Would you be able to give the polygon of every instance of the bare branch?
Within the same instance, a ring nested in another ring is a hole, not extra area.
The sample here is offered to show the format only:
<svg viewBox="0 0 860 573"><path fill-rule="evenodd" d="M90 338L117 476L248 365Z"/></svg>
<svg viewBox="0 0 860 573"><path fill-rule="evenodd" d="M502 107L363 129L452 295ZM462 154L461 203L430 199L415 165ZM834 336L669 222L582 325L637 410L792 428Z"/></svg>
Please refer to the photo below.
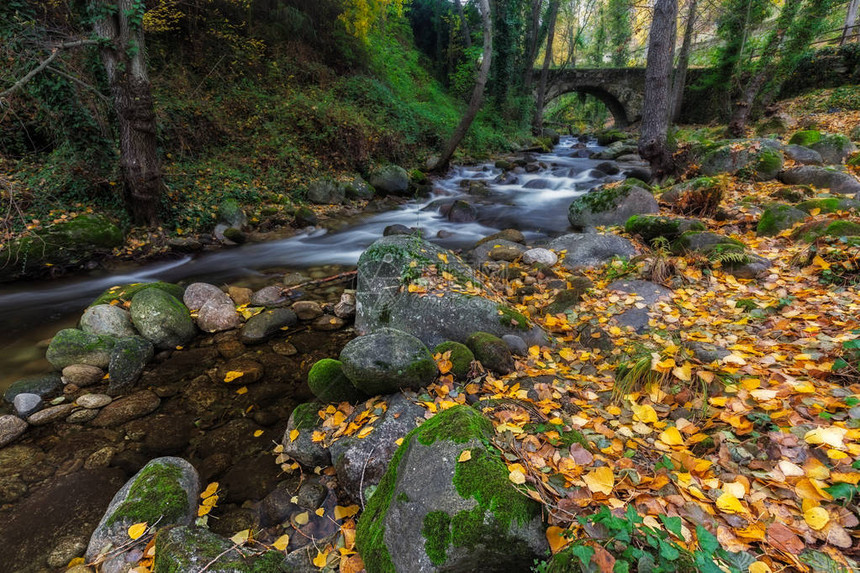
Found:
<svg viewBox="0 0 860 573"><path fill-rule="evenodd" d="M48 66L46 69L78 84L86 89L91 91L102 100L107 103L110 103L110 98L101 93L97 88L70 74L68 74L53 66Z"/></svg>
<svg viewBox="0 0 860 573"><path fill-rule="evenodd" d="M94 45L98 43L96 40L83 39L70 42L66 42L58 44L52 47L51 54L36 67L16 82L8 89L0 93L0 102L22 87L35 76L49 66L53 60L57 57L62 50L89 45Z"/></svg>

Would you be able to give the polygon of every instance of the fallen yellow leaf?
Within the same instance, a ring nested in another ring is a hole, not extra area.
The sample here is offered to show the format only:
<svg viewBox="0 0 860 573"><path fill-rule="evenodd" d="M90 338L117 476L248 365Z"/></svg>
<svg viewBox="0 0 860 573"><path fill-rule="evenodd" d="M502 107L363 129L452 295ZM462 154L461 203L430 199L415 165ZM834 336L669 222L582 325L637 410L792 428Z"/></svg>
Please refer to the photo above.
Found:
<svg viewBox="0 0 860 573"><path fill-rule="evenodd" d="M666 428L659 436L660 441L668 445L672 446L679 445L683 445L684 441L679 431L676 427L671 426Z"/></svg>
<svg viewBox="0 0 860 573"><path fill-rule="evenodd" d="M224 381L227 383L231 382L236 379L241 377L244 376L244 372L238 371L228 371L225 376Z"/></svg>
<svg viewBox="0 0 860 573"><path fill-rule="evenodd" d="M557 526L549 526L546 531L546 537L553 554L557 553L569 543L569 540L563 536L565 529Z"/></svg>
<svg viewBox="0 0 860 573"><path fill-rule="evenodd" d="M334 516L336 520L351 517L357 514L359 510L359 505L351 505L349 506L335 506L334 511Z"/></svg>
<svg viewBox="0 0 860 573"><path fill-rule="evenodd" d="M321 569L325 567L327 562L328 554L329 556L329 551L322 552L318 550L317 556L313 560L313 564L317 567Z"/></svg>
<svg viewBox="0 0 860 573"><path fill-rule="evenodd" d="M760 561L756 561L750 565L748 569L749 573L772 573L770 566L765 563Z"/></svg>
<svg viewBox="0 0 860 573"><path fill-rule="evenodd" d="M315 514L318 516L322 517L325 513L325 509L321 507L316 510L315 509Z"/></svg>
<svg viewBox="0 0 860 573"><path fill-rule="evenodd" d="M251 529L245 529L233 535L230 539L234 544L238 545L242 545L249 541L251 537Z"/></svg>
<svg viewBox="0 0 860 573"><path fill-rule="evenodd" d="M803 512L804 519L809 526L816 531L822 529L829 521L829 515L826 509L822 507L812 507Z"/></svg>
<svg viewBox="0 0 860 573"><path fill-rule="evenodd" d="M608 466L603 466L594 469L584 476L583 479L588 487L593 492L608 495L613 491L615 479L612 471Z"/></svg>
<svg viewBox="0 0 860 573"><path fill-rule="evenodd" d="M289 438L291 443L295 441L299 436L300 433L298 429L294 429L289 433Z"/></svg>
<svg viewBox="0 0 860 573"><path fill-rule="evenodd" d="M459 456L458 458L458 462L465 462L471 460L471 451L469 450L463 450Z"/></svg>
<svg viewBox="0 0 860 573"><path fill-rule="evenodd" d="M525 483L526 478L522 471L517 469L509 472L509 480L514 483L519 485Z"/></svg>
<svg viewBox="0 0 860 573"><path fill-rule="evenodd" d="M745 513L746 511L736 496L729 493L724 493L718 497L716 501L717 508L727 513Z"/></svg>
<svg viewBox="0 0 860 573"><path fill-rule="evenodd" d="M219 482L211 482L204 491L200 494L200 498L206 498L216 493L219 486Z"/></svg>
<svg viewBox="0 0 860 573"><path fill-rule="evenodd" d="M308 512L303 512L299 514L298 514L294 517L294 521L299 525L303 525L307 524L309 520L309 516Z"/></svg>
<svg viewBox="0 0 860 573"><path fill-rule="evenodd" d="M279 537L272 545L276 549L280 551L285 551L289 544L290 536L286 534Z"/></svg>
<svg viewBox="0 0 860 573"><path fill-rule="evenodd" d="M645 423L654 423L658 421L657 413L651 405L644 405L640 406L635 404L631 406L633 413L633 420Z"/></svg>
<svg viewBox="0 0 860 573"><path fill-rule="evenodd" d="M142 522L134 524L129 527L127 532L130 539L135 540L141 537L146 531L148 526L147 522Z"/></svg>

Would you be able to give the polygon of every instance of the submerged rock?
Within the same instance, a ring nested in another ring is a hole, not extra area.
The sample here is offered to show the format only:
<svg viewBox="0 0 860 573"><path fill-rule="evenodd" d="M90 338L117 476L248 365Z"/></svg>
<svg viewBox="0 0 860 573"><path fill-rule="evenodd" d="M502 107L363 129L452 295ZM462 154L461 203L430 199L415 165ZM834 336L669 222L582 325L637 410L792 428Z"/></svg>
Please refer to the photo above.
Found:
<svg viewBox="0 0 860 573"><path fill-rule="evenodd" d="M12 415L2 415L0 418L0 448L4 447L18 438L25 432L28 426L27 422L16 416Z"/></svg>
<svg viewBox="0 0 860 573"><path fill-rule="evenodd" d="M284 308L277 308L264 311L250 318L243 326L240 333L240 339L242 343L251 345L256 344L261 344L269 340L283 328L293 326L298 322L298 318L292 310Z"/></svg>
<svg viewBox="0 0 860 573"><path fill-rule="evenodd" d="M62 380L59 374L54 373L32 376L20 379L10 385L3 394L4 400L8 403L12 403L18 394L27 393L35 394L43 398L57 392L62 386Z"/></svg>

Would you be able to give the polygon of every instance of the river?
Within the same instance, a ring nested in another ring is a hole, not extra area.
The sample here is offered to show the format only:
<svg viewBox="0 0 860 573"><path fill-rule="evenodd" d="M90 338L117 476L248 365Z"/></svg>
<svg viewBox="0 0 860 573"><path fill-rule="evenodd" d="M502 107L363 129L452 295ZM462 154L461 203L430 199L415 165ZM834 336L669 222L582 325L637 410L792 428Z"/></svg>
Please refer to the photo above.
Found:
<svg viewBox="0 0 860 573"><path fill-rule="evenodd" d="M570 201L608 178L591 170L601 161L579 157L576 138L564 137L551 153L535 154L535 160L547 166L530 173L519 173L512 181L494 182L503 172L491 164L455 167L445 177L434 180L434 192L431 197L413 200L394 210L361 216L341 222L338 230L313 229L284 239L246 245L163 261L123 266L51 280L18 282L0 287L0 389L4 389L19 377L51 370L44 358L44 345L39 344L60 329L73 326L86 306L104 290L114 285L161 280L171 282L203 280L219 284L227 282L255 287L274 282L287 271L323 268L329 274L353 267L364 249L381 236L386 226L398 224L422 229L425 237L450 249L467 249L480 238L505 228L516 228L523 232L530 244L564 233L568 229L567 212ZM438 211L439 203L462 198L477 207L476 221L464 223L451 222ZM482 198L466 194L460 183L464 180L480 180L488 182L490 193ZM593 141L586 144L589 151L600 150Z"/></svg>

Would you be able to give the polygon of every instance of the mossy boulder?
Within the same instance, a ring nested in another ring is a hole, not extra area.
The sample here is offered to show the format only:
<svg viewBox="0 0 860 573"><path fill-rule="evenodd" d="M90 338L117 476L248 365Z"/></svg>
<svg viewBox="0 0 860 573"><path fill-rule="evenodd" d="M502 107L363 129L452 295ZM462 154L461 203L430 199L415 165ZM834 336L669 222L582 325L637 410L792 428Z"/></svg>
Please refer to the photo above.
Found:
<svg viewBox="0 0 860 573"><path fill-rule="evenodd" d="M767 181L774 179L778 175L784 164L784 156L782 152L774 149L765 149L758 152L752 165L751 174L756 180Z"/></svg>
<svg viewBox="0 0 860 573"><path fill-rule="evenodd" d="M76 329L65 329L60 331L54 336L47 350L46 357L55 369L60 370L73 364L83 364L97 367L103 369L107 369L110 362L111 354L118 339L112 336L92 334Z"/></svg>
<svg viewBox="0 0 860 573"><path fill-rule="evenodd" d="M706 255L715 252L725 252L729 251L742 253L746 251L746 247L741 241L715 233L709 232L704 232L692 231L683 234L672 243L672 252L679 254L683 254L693 252L698 252Z"/></svg>
<svg viewBox="0 0 860 573"><path fill-rule="evenodd" d="M31 235L11 241L0 250L0 267L6 267L7 271L2 274L1 280L9 280L42 272L47 268L56 265L73 266L86 262L99 252L105 252L122 245L124 241L124 235L120 228L102 215L81 215L66 222L54 224Z"/></svg>
<svg viewBox="0 0 860 573"><path fill-rule="evenodd" d="M741 172L748 177L763 181L771 179L776 176L783 161L781 150L783 146L779 141L771 139L754 139L750 140L727 140L718 147L704 154L700 167L700 173L705 176L713 176L721 174L735 174Z"/></svg>
<svg viewBox="0 0 860 573"><path fill-rule="evenodd" d="M801 226L792 235L793 238L806 242L813 242L822 237L855 237L860 236L860 223L839 220L837 221L826 220L824 221L815 221L809 224Z"/></svg>
<svg viewBox="0 0 860 573"><path fill-rule="evenodd" d="M577 304L581 301L582 297L589 289L593 287L593 282L585 276L574 276L569 279L569 288L558 292L551 303L546 308L546 313L551 314L563 313L568 309Z"/></svg>
<svg viewBox="0 0 860 573"><path fill-rule="evenodd" d="M372 172L369 178L369 183L378 193L384 195L397 194L404 194L408 191L410 182L409 175L404 168L395 165L385 165Z"/></svg>
<svg viewBox="0 0 860 573"><path fill-rule="evenodd" d="M810 146L811 149L818 152L821 156L825 164L841 164L853 153L858 149L856 147L848 137L840 134L829 134L821 137L821 139Z"/></svg>
<svg viewBox="0 0 860 573"><path fill-rule="evenodd" d="M815 210L823 214L834 213L840 211L860 211L860 200L837 197L825 197L823 198L816 198L799 203L796 207L801 210L810 213Z"/></svg>
<svg viewBox="0 0 860 573"><path fill-rule="evenodd" d="M316 362L311 368L308 374L308 385L315 396L321 401L326 403L349 402L356 402L367 396L354 387L353 385L343 372L342 365L339 360L326 358Z"/></svg>
<svg viewBox="0 0 860 573"><path fill-rule="evenodd" d="M508 471L499 452L488 444L493 435L493 425L473 409L466 406L456 406L440 413L408 434L394 456L376 491L368 502L357 526L357 545L369 573L426 571L466 571L499 572L528 570L535 559L545 558L549 553L541 517L541 505L518 492L508 478ZM464 462L457 461L464 450L469 450L472 459Z"/></svg>
<svg viewBox="0 0 860 573"><path fill-rule="evenodd" d="M486 368L494 372L505 374L512 372L514 369L514 363L511 351L507 344L500 338L485 332L474 332L466 341L466 345L472 352L477 360Z"/></svg>
<svg viewBox="0 0 860 573"><path fill-rule="evenodd" d="M451 372L457 379L465 379L470 371L472 362L476 359L473 353L465 344L453 341L446 341L436 346L433 351L434 354L443 354L450 351L449 359L452 364Z"/></svg>
<svg viewBox="0 0 860 573"><path fill-rule="evenodd" d="M774 236L787 229L789 229L795 224L806 219L809 215L805 212L793 206L787 205L773 205L765 209L760 219L756 229L757 234L761 236Z"/></svg>
<svg viewBox="0 0 860 573"><path fill-rule="evenodd" d="M822 136L821 132L816 130L803 130L795 133L789 140L789 144L802 146L805 147L809 147L821 140Z"/></svg>
<svg viewBox="0 0 860 573"><path fill-rule="evenodd" d="M372 199L375 194L375 190L369 183L359 176L356 176L355 178L344 186L347 197L351 199Z"/></svg>
<svg viewBox="0 0 860 573"><path fill-rule="evenodd" d="M142 522L162 528L172 525L190 525L195 518L199 491L199 479L196 470L184 459L173 457L164 457L151 460L120 489L113 499L91 538L86 553L87 562L94 561L97 557L128 542L128 529L131 525ZM124 555L120 553L107 561L122 560ZM106 562L103 566L105 570L112 570Z"/></svg>
<svg viewBox="0 0 860 573"><path fill-rule="evenodd" d="M437 369L432 356L426 346L416 337L404 332L390 328L382 328L371 334L354 338L344 347L340 355L343 372L356 388L368 395L389 394L396 392L402 388L421 389L430 384L436 377Z"/></svg>
<svg viewBox="0 0 860 573"><path fill-rule="evenodd" d="M185 288L175 284L158 281L150 283L133 283L111 287L98 296L90 305L91 306L106 304L117 304L130 303L133 297L140 291L150 288L154 288L162 290L173 296L179 300L183 300Z"/></svg>
<svg viewBox="0 0 860 573"><path fill-rule="evenodd" d="M545 343L545 333L525 317L511 313L494 299L493 291L455 254L414 236L392 235L377 240L361 255L358 264L356 320L355 327L361 333L371 333L381 328L388 327L406 332L418 338L429 348L449 340L463 342L474 330L482 330L496 335L517 334L532 344ZM434 296L425 296L423 288L409 289L410 284L419 287L426 284L425 275L447 279L436 281L437 289Z"/></svg>
<svg viewBox="0 0 860 573"><path fill-rule="evenodd" d="M118 395L134 385L140 377L147 364L154 357L154 345L148 340L139 336L135 336L119 339L112 350L108 368L109 378L109 393Z"/></svg>
<svg viewBox="0 0 860 573"><path fill-rule="evenodd" d="M319 402L309 402L300 404L294 408L288 420L287 427L282 440L285 454L305 466L311 468L332 465L330 450L320 442L314 442L312 438L313 432L321 427L323 421L317 413L326 406Z"/></svg>
<svg viewBox="0 0 860 573"><path fill-rule="evenodd" d="M624 141L629 138L628 134L620 130L614 129L609 129L597 133L595 137L599 146L607 146L616 142Z"/></svg>
<svg viewBox="0 0 860 573"><path fill-rule="evenodd" d="M673 241L678 238L684 233L690 231L703 231L707 228L702 222L693 220L651 215L634 215L625 223L625 231L631 234L639 236L646 244L650 244L656 239L661 237L669 241Z"/></svg>
<svg viewBox="0 0 860 573"><path fill-rule="evenodd" d="M659 211L659 205L650 191L628 181L620 185L605 187L600 187L574 200L569 207L568 217L571 227L578 230L601 226L623 225L632 215L655 213Z"/></svg>
<svg viewBox="0 0 860 573"><path fill-rule="evenodd" d="M247 218L242 208L237 200L233 198L227 198L220 203L218 207L218 216L220 221L229 227L241 229L247 224Z"/></svg>
<svg viewBox="0 0 860 573"><path fill-rule="evenodd" d="M231 541L212 532L208 529L194 526L176 526L160 530L156 536L153 570L159 573L199 573L205 570L208 573L277 573L288 570L282 566L285 556L282 552L271 551L257 557L255 553L244 550Z"/></svg>
<svg viewBox="0 0 860 573"><path fill-rule="evenodd" d="M143 289L133 297L130 309L133 324L143 337L152 342L155 347L161 349L173 349L186 344L192 340L198 331L187 307L175 297L160 289Z"/></svg>

